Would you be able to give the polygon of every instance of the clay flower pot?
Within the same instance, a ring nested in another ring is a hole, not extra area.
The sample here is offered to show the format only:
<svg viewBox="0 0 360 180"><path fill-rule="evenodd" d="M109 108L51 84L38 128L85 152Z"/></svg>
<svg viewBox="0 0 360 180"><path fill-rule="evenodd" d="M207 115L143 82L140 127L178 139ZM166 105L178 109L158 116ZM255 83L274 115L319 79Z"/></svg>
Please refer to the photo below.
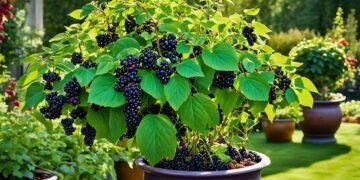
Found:
<svg viewBox="0 0 360 180"><path fill-rule="evenodd" d="M268 142L289 142L292 140L292 136L294 132L295 128L295 123L293 120L289 119L276 119L271 123L266 117L263 122L263 130L265 134L266 138Z"/></svg>
<svg viewBox="0 0 360 180"><path fill-rule="evenodd" d="M118 180L142 180L143 178L143 170L136 166L135 166L132 168L129 167L128 163L120 161L116 162L115 163L115 168Z"/></svg>
<svg viewBox="0 0 360 180"><path fill-rule="evenodd" d="M312 109L303 106L304 121L300 122L300 126L303 132L304 136L302 142L319 143L332 143L337 141L334 136L340 125L342 120L342 114L339 104L345 100L345 96L344 98L336 100L318 100L314 101L314 104Z"/></svg>
<svg viewBox="0 0 360 180"><path fill-rule="evenodd" d="M144 170L144 180L231 180L238 179L255 180L259 180L261 177L261 170L266 167L270 165L271 161L266 155L256 152L262 159L260 162L254 165L243 168L231 170L221 171L204 171L200 172L190 171L183 171L171 170L153 167L148 165L144 162L142 158L137 159L136 163L140 168Z"/></svg>

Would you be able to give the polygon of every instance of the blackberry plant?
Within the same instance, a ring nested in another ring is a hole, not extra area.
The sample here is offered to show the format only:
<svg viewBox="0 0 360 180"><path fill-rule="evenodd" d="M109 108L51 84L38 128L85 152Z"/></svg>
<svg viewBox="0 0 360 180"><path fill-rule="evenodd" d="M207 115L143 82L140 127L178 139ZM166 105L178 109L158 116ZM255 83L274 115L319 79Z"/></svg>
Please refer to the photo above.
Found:
<svg viewBox="0 0 360 180"><path fill-rule="evenodd" d="M65 118L61 120L61 123L64 129L66 135L68 135L68 136L73 134L75 130L74 125L73 127L74 120L70 118Z"/></svg>
<svg viewBox="0 0 360 180"><path fill-rule="evenodd" d="M271 120L276 108L292 104L312 107L311 101L302 101L304 95L315 91L311 81L294 73L298 65L287 57L263 47L269 30L258 21L245 21L245 15L223 16L220 11L215 12L212 8L222 6L216 1L209 1L199 9L186 3L182 0L173 1L167 0L161 1L149 0L145 3L138 1L111 0L101 4L93 2L69 14L81 23L68 27L66 32L57 35L51 40L54 48L31 56L25 61L31 63L30 67L17 86L28 91L23 93L27 101L23 108L40 106L40 111L46 119L61 119L67 134L82 133L85 144L92 146L96 137L100 139L104 138L115 144L120 144L130 151L133 147L126 142L133 142L150 165L170 169L192 171L208 171L234 169L252 165L260 161L255 154L245 150L237 151L245 142L246 134L257 121L261 114L265 112ZM54 90L46 96L40 75L51 70L63 78L45 77ZM252 19L254 12L249 13L246 19ZM243 35L248 42L237 39ZM72 128L80 130L74 132ZM79 52L73 55L68 53Z"/></svg>

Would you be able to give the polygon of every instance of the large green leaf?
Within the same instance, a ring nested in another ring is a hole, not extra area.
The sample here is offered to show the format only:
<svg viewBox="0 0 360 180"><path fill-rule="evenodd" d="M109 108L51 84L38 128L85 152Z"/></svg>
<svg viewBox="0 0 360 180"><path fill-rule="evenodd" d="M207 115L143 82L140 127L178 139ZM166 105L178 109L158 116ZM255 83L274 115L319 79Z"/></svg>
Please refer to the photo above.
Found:
<svg viewBox="0 0 360 180"><path fill-rule="evenodd" d="M270 56L270 61L272 65L279 65L279 66L287 64L289 58L288 57L283 55L279 53L275 53Z"/></svg>
<svg viewBox="0 0 360 180"><path fill-rule="evenodd" d="M96 111L93 109L89 109L88 113L87 111L87 115L86 119L87 119L89 124L96 130L96 138L99 139L103 138L107 138L109 133L109 122L108 124L109 118L109 109L107 108L103 108L97 111Z"/></svg>
<svg viewBox="0 0 360 180"><path fill-rule="evenodd" d="M116 57L118 54L127 49L130 48L140 49L140 45L135 39L127 37L125 37L120 39L114 44L116 45L114 45L112 50L113 52L113 57Z"/></svg>
<svg viewBox="0 0 360 180"><path fill-rule="evenodd" d="M301 88L309 90L307 91L318 93L318 91L316 87L312 82L312 81L305 77L301 77L299 76L295 78L295 80L294 84L296 88Z"/></svg>
<svg viewBox="0 0 360 180"><path fill-rule="evenodd" d="M230 45L226 43L222 42L220 42L214 46L212 52L211 51L207 49L203 49L202 57L205 64L210 67L216 70L223 71L238 71L238 64L237 55L235 49Z"/></svg>
<svg viewBox="0 0 360 180"><path fill-rule="evenodd" d="M239 94L230 89L217 89L215 92L215 102L218 103L223 111L224 115L226 116L233 111L234 108L236 107L238 99L239 99Z"/></svg>
<svg viewBox="0 0 360 180"><path fill-rule="evenodd" d="M189 126L192 130L205 134L209 131L206 130L210 127L213 127L219 123L219 115L216 104L207 96L203 94L198 93L198 94L189 97L187 101L180 107L179 111L179 115L181 120L185 125Z"/></svg>
<svg viewBox="0 0 360 180"><path fill-rule="evenodd" d="M285 93L285 97L288 103L290 104L299 102L297 95L293 89L292 88L288 88L290 89L287 89Z"/></svg>
<svg viewBox="0 0 360 180"><path fill-rule="evenodd" d="M187 78L198 77L204 77L204 73L202 71L200 66L195 60L189 59L184 61L176 67L176 71L182 76Z"/></svg>
<svg viewBox="0 0 360 180"><path fill-rule="evenodd" d="M295 92L298 98L300 104L303 106L311 108L313 107L313 98L311 94L308 90L304 89L300 90L295 90Z"/></svg>
<svg viewBox="0 0 360 180"><path fill-rule="evenodd" d="M251 9L246 9L245 8L244 13L248 15L255 16L259 13L260 9L258 8L253 8Z"/></svg>
<svg viewBox="0 0 360 180"><path fill-rule="evenodd" d="M105 54L97 59L96 62L99 64L97 68L96 75L106 74L107 73L113 70L119 63L119 61L114 60L114 58L109 55Z"/></svg>
<svg viewBox="0 0 360 180"><path fill-rule="evenodd" d="M109 123L109 134L107 138L109 141L114 143L118 141L119 140L121 136L125 134L127 130L127 126L125 118L125 114L123 112L121 108L112 108L111 110L110 108Z"/></svg>
<svg viewBox="0 0 360 180"><path fill-rule="evenodd" d="M187 42L184 41L180 41L177 45L176 49L178 53L186 53L186 54L191 52L191 46L185 43Z"/></svg>
<svg viewBox="0 0 360 180"><path fill-rule="evenodd" d="M161 115L148 115L143 118L137 130L136 135L136 141L138 145L142 155L144 155L151 165L154 165L164 158L168 158L172 159L175 154L177 144L176 133L176 128L171 122L168 117L160 114Z"/></svg>
<svg viewBox="0 0 360 180"><path fill-rule="evenodd" d="M154 98L163 102L166 98L165 97L164 91L164 87L156 76L154 72L150 71L140 71L140 74L142 78L142 80L140 84L142 90L143 90L150 95L154 97Z"/></svg>
<svg viewBox="0 0 360 180"><path fill-rule="evenodd" d="M258 57L256 55L249 52L244 52L240 54L240 60L242 63L244 67L248 72L252 72L256 70L254 69L260 68L262 64L261 63L258 59Z"/></svg>
<svg viewBox="0 0 360 180"><path fill-rule="evenodd" d="M125 104L126 101L122 93L115 91L114 88L115 83L116 79L113 75L107 74L106 75L102 75L97 77L92 83L90 87L90 92L88 101L89 103L93 103L101 106L110 107L118 107L124 104Z"/></svg>
<svg viewBox="0 0 360 180"><path fill-rule="evenodd" d="M241 74L235 81L235 88L243 93L245 97L251 100L262 101L267 101L268 99L270 88L266 79L261 75L257 73L252 73L248 75Z"/></svg>
<svg viewBox="0 0 360 180"><path fill-rule="evenodd" d="M190 84L188 80L178 75L173 75L175 76L172 76L169 82L164 87L165 92L165 96L170 105L174 110L178 110L182 104L186 101L190 94L191 90Z"/></svg>
<svg viewBox="0 0 360 180"><path fill-rule="evenodd" d="M26 102L23 108L24 109L32 107L36 107L40 102L44 100L45 96L44 89L42 85L39 83L38 82L31 84L26 90L25 102Z"/></svg>
<svg viewBox="0 0 360 180"><path fill-rule="evenodd" d="M74 75L77 79L79 83L82 87L85 87L94 79L95 75L95 70L94 68L88 69L82 68L84 67L80 67L75 71Z"/></svg>

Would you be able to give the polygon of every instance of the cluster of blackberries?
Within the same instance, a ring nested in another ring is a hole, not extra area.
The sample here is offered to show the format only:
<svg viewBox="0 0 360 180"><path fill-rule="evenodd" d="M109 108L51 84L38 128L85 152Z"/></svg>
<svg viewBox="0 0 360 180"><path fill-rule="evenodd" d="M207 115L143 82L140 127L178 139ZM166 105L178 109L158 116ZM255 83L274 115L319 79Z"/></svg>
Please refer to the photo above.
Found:
<svg viewBox="0 0 360 180"><path fill-rule="evenodd" d="M142 30L148 32L150 35L153 31L154 21L153 23L152 19L150 19L146 21L142 26Z"/></svg>
<svg viewBox="0 0 360 180"><path fill-rule="evenodd" d="M77 65L77 64L81 64L83 62L83 58L81 53L76 52L72 54L71 60L72 64Z"/></svg>
<svg viewBox="0 0 360 180"><path fill-rule="evenodd" d="M85 119L85 118L87 114L87 113L83 108L79 107L77 107L77 108L71 111L70 115L73 119L77 119L77 118L81 119Z"/></svg>
<svg viewBox="0 0 360 180"><path fill-rule="evenodd" d="M134 16L128 15L127 14L127 19L125 21L125 29L127 33L130 33L134 31L136 27L140 26L136 23Z"/></svg>
<svg viewBox="0 0 360 180"><path fill-rule="evenodd" d="M199 46L194 46L193 49L193 51L191 55L190 54L190 58L194 58L202 54L202 48Z"/></svg>
<svg viewBox="0 0 360 180"><path fill-rule="evenodd" d="M91 61L89 60L84 61L81 65L80 63L80 66L86 69L93 68L91 67L95 67L95 64Z"/></svg>
<svg viewBox="0 0 360 180"><path fill-rule="evenodd" d="M148 48L145 48L142 52L140 56L139 55L139 59L141 63L141 67L145 69L152 69L156 68L156 64L157 60L159 57L157 53Z"/></svg>
<svg viewBox="0 0 360 180"><path fill-rule="evenodd" d="M44 74L43 73L43 78L45 81L44 88L48 90L52 90L53 88L52 83L56 81L60 81L61 79L61 78L59 74L55 72L50 72L50 71L48 72Z"/></svg>
<svg viewBox="0 0 360 180"><path fill-rule="evenodd" d="M81 130L81 134L85 136L84 139L84 143L89 146L91 147L92 146L96 135L96 131L91 125L87 123Z"/></svg>
<svg viewBox="0 0 360 180"><path fill-rule="evenodd" d="M169 82L170 78L170 77L174 72L173 68L171 66L167 61L163 60L160 64L160 68L159 66L155 73L155 74L162 84L167 84Z"/></svg>
<svg viewBox="0 0 360 180"><path fill-rule="evenodd" d="M273 104L277 97L277 92L275 87L271 87L270 89L268 102L271 104Z"/></svg>
<svg viewBox="0 0 360 180"><path fill-rule="evenodd" d="M117 77L118 78L114 88L117 91L123 92L126 86L130 84L139 84L141 81L141 77L138 73L138 69L140 68L140 63L139 58L129 55L123 60L119 63L123 66L115 71L115 77Z"/></svg>
<svg viewBox="0 0 360 180"><path fill-rule="evenodd" d="M66 101L66 97L62 95L58 95L58 93L56 92L52 92L48 94L47 94L45 99L47 102L47 106L40 108L40 112L43 114L46 119L56 119L60 117L62 112L62 108Z"/></svg>
<svg viewBox="0 0 360 180"><path fill-rule="evenodd" d="M65 132L65 134L69 136L70 135L72 135L75 130L75 127L73 126L74 120L70 118L65 118L61 120L61 123Z"/></svg>
<svg viewBox="0 0 360 180"><path fill-rule="evenodd" d="M234 72L230 71L217 71L215 74L212 85L215 87L222 89L225 88L232 88L234 83L235 76L236 76Z"/></svg>
<svg viewBox="0 0 360 180"><path fill-rule="evenodd" d="M79 98L82 89L76 78L72 78L70 81L65 84L64 88L65 94L66 92L66 97L67 103L68 103L74 106L80 104L80 96Z"/></svg>
<svg viewBox="0 0 360 180"><path fill-rule="evenodd" d="M119 24L118 22L114 21L108 28L108 34L100 34L96 36L96 40L99 47L104 47L113 42L116 42L119 38L118 34L116 33L115 32L116 28Z"/></svg>
<svg viewBox="0 0 360 180"><path fill-rule="evenodd" d="M176 48L178 41L175 35L175 34L170 33L172 34L166 35L165 35L159 39L159 46L161 53L164 57L169 58L172 63L176 63L182 56L182 54L177 53ZM158 50L157 45L157 41L154 41L153 44L153 48Z"/></svg>
<svg viewBox="0 0 360 180"><path fill-rule="evenodd" d="M256 41L257 41L257 36L252 32L254 32L254 28L249 26L245 26L242 31L243 36L247 39L249 45L252 46L253 46Z"/></svg>
<svg viewBox="0 0 360 180"><path fill-rule="evenodd" d="M275 77L277 81L275 82L275 86L276 85L282 90L286 90L290 87L291 83L291 79L286 75L280 66L276 68L275 73Z"/></svg>

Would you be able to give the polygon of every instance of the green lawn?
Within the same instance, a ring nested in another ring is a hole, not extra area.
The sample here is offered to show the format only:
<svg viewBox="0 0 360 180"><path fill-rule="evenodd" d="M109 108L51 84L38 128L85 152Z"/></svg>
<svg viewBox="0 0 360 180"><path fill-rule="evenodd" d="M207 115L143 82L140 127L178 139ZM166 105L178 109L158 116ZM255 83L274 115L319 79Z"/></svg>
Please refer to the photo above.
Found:
<svg viewBox="0 0 360 180"><path fill-rule="evenodd" d="M295 179L310 180L330 180L340 180L344 179L349 180L356 179L360 179L360 125L343 123L336 136L338 142L335 144L301 144L302 132L298 129L293 136L293 142L289 143L267 143L264 134L261 132L253 133L250 137L249 148L263 153L269 156L272 162L270 166L263 170L262 174L263 180L277 180L281 179L288 180Z"/></svg>

